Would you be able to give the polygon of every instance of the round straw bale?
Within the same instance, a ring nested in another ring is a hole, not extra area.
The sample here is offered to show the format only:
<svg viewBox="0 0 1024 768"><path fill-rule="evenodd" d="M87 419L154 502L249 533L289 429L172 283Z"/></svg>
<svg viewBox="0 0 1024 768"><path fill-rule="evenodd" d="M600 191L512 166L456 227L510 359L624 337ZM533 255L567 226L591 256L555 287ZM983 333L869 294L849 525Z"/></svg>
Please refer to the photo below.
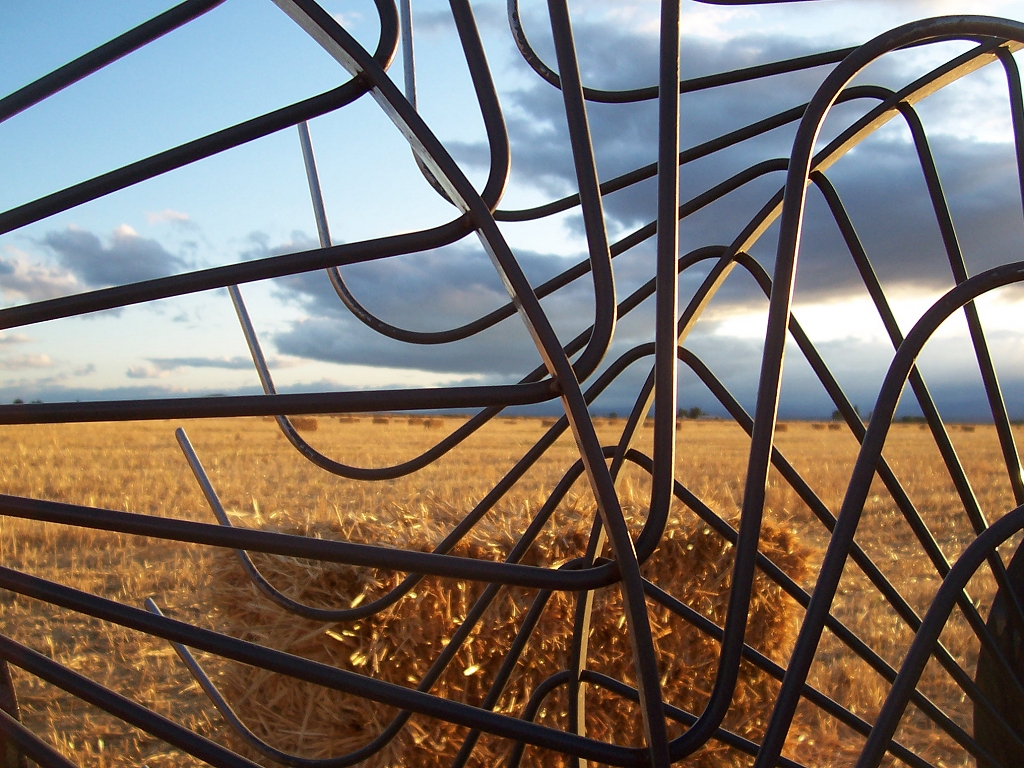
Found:
<svg viewBox="0 0 1024 768"><path fill-rule="evenodd" d="M412 688L418 685L483 592L485 585L431 577L422 579L399 601L368 618L353 622L326 624L297 618L268 600L250 583L231 551L218 554L210 587L220 629L239 638ZM366 744L396 716L391 708L242 665L223 662L215 671L219 685L238 713L258 735L282 749L315 759L338 755ZM719 625L725 620L734 548L691 512L676 507L657 550L642 567L646 578ZM430 690L432 694L473 704L482 702L527 611L537 598L536 590L503 588ZM665 698L669 703L699 714L713 685L719 643L662 606L650 601L650 617ZM374 600L399 583L404 574L285 557L253 555L264 576L293 599L321 607L347 607ZM494 709L518 716L538 683L568 666L576 595L556 592L550 596L523 654ZM620 591L614 586L595 592L588 668L633 685L636 680ZM397 736L364 765L447 766L460 748L467 729L414 715ZM794 640L800 609L759 571L755 580L746 636L748 644L782 664ZM347 539L427 551L446 531L425 521L422 505L407 510L396 507L346 528ZM549 524L521 562L551 567L584 554L595 509L575 501L556 522L575 521L556 530ZM761 739L779 684L745 663L725 725L749 738ZM643 744L638 706L592 686L587 690L587 735L627 745ZM483 560L504 560L527 519L525 510L521 520L484 518L451 553ZM761 533L761 551L799 582L804 578L809 555L789 532L766 522ZM508 741L484 734L476 745L470 765L502 765L510 747ZM703 766L745 765L746 758L712 741L689 764ZM339 524L290 520L284 515L283 531L341 539ZM566 690L558 689L540 711L539 723L565 729ZM524 766L569 766L568 757L527 747ZM641 522L647 511L635 506L627 510L633 526ZM670 736L679 735L685 728L670 722Z"/></svg>

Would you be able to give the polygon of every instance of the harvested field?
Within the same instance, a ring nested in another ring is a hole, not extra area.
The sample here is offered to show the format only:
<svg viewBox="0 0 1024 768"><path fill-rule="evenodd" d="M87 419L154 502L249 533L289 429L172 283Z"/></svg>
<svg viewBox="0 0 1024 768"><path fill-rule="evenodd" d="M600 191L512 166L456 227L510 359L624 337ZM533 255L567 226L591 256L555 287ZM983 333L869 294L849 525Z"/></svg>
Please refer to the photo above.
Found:
<svg viewBox="0 0 1024 768"><path fill-rule="evenodd" d="M481 590L427 579L386 613L358 625L323 625L284 616L249 585L232 553L103 532L1 518L0 541L4 564L136 606L152 596L168 615L413 686ZM260 419L183 423L224 504L238 524L429 549L464 515L544 431L541 419L497 420L440 461L411 477L387 483L361 484L333 478L303 462L271 421ZM212 522L213 518L173 439L175 423L7 427L1 431L10 457L0 470L0 492ZM4 633L188 726L239 748L167 643L9 593L0 594ZM243 667L201 657L240 713L277 745L313 756L336 754L368 739L391 712L352 710L363 731L345 731L342 703ZM187 765L199 763L35 678L14 669L25 723L82 765ZM674 508L667 539L645 568L652 581L719 622L728 592L729 550L682 504ZM927 429L897 424L890 435L885 454L950 561L974 538ZM742 493L748 439L734 424L700 419L677 431L679 481L725 519L735 518ZM437 430L404 418L381 423L321 417L309 438L319 450L354 464L380 466L414 456L461 423L454 417L433 417ZM858 542L919 613L925 610L940 581L880 482L868 500ZM458 552L488 559L501 558L577 454L565 435L543 461L520 480ZM810 589L828 536L795 492L773 473L768 490L765 548L795 580ZM849 433L791 421L776 443L831 511L838 509L858 446ZM500 662L493 649L506 643L536 594L528 590L506 590L435 690L477 701ZM256 562L288 594L317 605L344 606L371 598L394 581L394 575L263 556ZM698 710L711 685L716 646L655 608L651 610L670 702ZM913 636L854 567L849 567L833 612L897 667ZM827 632L812 668L812 682L870 722L888 686ZM994 520L1013 505L992 427L950 430L983 509ZM555 595L542 613L541 647L527 646L528 670L518 670L497 708L515 711L530 685L565 663L565 628L572 601ZM812 765L849 764L862 742L851 731L805 706L799 713L786 753ZM530 553L531 562L558 564L584 547L594 502L578 482ZM747 641L784 665L802 610L761 579ZM631 674L615 590L598 594L591 667L629 682ZM411 729L377 763L421 765L425 754L450 755L462 732L414 717ZM944 766L970 764L953 743L911 709L897 738ZM768 713L762 701L777 685L746 668L731 724L756 739ZM628 743L636 738L636 713L599 693L591 693L587 712L595 735ZM942 671L929 668L921 687L969 731L970 707ZM978 647L965 622L955 614L942 641L972 676ZM637 527L647 488L642 471L630 466L619 481ZM747 764L747 759L715 743L701 758L708 765ZM979 574L969 591L985 616L994 589L986 574ZM490 765L507 745L484 737L474 754L478 765ZM600 420L599 435L612 443L623 420ZM557 755L526 753L538 765L562 765ZM639 430L638 449L648 450L652 430ZM556 725L557 702L541 717Z"/></svg>

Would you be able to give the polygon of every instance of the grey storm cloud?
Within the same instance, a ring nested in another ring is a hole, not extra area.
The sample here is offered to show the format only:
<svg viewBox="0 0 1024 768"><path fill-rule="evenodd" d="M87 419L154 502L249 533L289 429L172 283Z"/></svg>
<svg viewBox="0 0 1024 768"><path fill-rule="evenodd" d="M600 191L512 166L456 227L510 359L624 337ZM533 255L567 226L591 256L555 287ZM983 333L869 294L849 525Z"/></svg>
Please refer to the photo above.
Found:
<svg viewBox="0 0 1024 768"><path fill-rule="evenodd" d="M95 233L76 228L48 232L40 242L53 252L59 264L86 286L96 287L141 281L175 273L190 266L186 260L172 254L155 240L141 237L127 226L120 226L112 234L106 246Z"/></svg>
<svg viewBox="0 0 1024 768"><path fill-rule="evenodd" d="M274 336L274 344L280 353L333 362L485 375L523 375L541 361L521 319L514 315L481 335L449 344L423 346L391 341L368 329L345 309L324 272L299 275L277 281L282 298L300 302L312 317ZM509 300L493 265L480 248L462 244L429 252L345 267L341 272L352 294L372 313L390 324L416 331L438 331L462 325L506 304ZM585 276L542 303L563 340L568 340L592 321L593 305L591 278ZM517 253L524 270L536 285L583 259L581 254L574 259L523 251Z"/></svg>
<svg viewBox="0 0 1024 768"><path fill-rule="evenodd" d="M229 358L185 357L163 358L148 358L149 362L159 370L168 371L183 367L202 368L211 368L231 370L243 370L252 368L253 364L250 358L238 356Z"/></svg>
<svg viewBox="0 0 1024 768"><path fill-rule="evenodd" d="M274 338L275 347L281 353L335 363L422 370L440 373L458 373L502 379L517 379L539 365L541 360L521 323L517 333L509 333L505 327L487 331L472 339L451 344L432 346L410 345L383 339L354 320L320 317L297 322L290 330L277 334Z"/></svg>
<svg viewBox="0 0 1024 768"><path fill-rule="evenodd" d="M352 292L369 310L394 323L407 325L416 330L438 330L435 325L467 322L508 302L509 298L493 265L482 249L467 242L446 248L344 267L341 274ZM325 273L315 272L278 280L278 285L310 302L319 314L345 311ZM535 285L554 276L583 258L583 254L568 258L518 249L515 254L523 270ZM582 278L567 293L585 293L589 278Z"/></svg>
<svg viewBox="0 0 1024 768"><path fill-rule="evenodd" d="M200 368L226 370L245 370L254 368L251 358L241 356L231 357L190 357L148 358L146 365L137 365L129 367L126 372L126 377L134 379L153 379L165 377L171 372L181 368ZM271 365L278 365L280 361L270 360Z"/></svg>
<svg viewBox="0 0 1024 768"><path fill-rule="evenodd" d="M924 182L920 162L905 127L899 118L882 132L868 139L828 171L886 288L938 289L952 285L950 267ZM926 111L925 125L967 266L972 273L1010 258L1019 251L1021 233L1020 192L1012 146L955 136L927 119L936 110ZM577 190L560 91L540 81L515 93L507 117L513 156L513 180L557 197ZM681 96L681 142L684 149L808 101L829 69L820 68L748 84L739 84ZM615 89L650 85L657 77L657 42L654 37L607 24L583 23L575 29L584 82L594 87ZM864 290L832 216L813 189L809 196L797 283L798 298L820 301ZM656 103L631 105L587 104L598 172L604 180L654 161L657 144ZM731 242L765 202L784 185L784 172L774 172L741 188L681 221L680 250ZM683 36L682 67L686 74L705 74L824 50L828 44L810 45L807 40L751 37L731 39L727 44ZM682 167L681 194L684 201L755 163L791 154L795 123ZM604 208L613 237L654 220L656 199L652 180L604 197ZM897 87L923 73L921 62L895 57L875 63L858 82ZM827 140L877 103L873 98L837 106L821 134ZM457 142L450 147L459 161L476 166L486 163L486 146ZM774 260L776 228L770 228L752 252L770 273ZM729 279L720 293L720 300L743 304L753 295L743 280ZM569 224L581 234L582 222L577 215ZM541 55L552 65L555 55L541 49ZM684 278L684 288L696 284L697 278ZM945 104L955 96L937 95Z"/></svg>
<svg viewBox="0 0 1024 768"><path fill-rule="evenodd" d="M72 292L80 287L75 277L64 270L31 263L23 259L17 258L10 259L0 258L0 290L9 298L18 297L33 301L49 299Z"/></svg>

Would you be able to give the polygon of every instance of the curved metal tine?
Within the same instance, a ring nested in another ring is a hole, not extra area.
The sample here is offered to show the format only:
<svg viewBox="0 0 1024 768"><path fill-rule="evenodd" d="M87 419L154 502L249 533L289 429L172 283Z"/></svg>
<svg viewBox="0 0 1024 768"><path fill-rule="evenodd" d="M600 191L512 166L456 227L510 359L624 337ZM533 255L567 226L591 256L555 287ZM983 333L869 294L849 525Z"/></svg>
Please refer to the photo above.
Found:
<svg viewBox="0 0 1024 768"><path fill-rule="evenodd" d="M551 324L507 242L483 201L445 149L396 90L378 64L327 15L290 5L294 18L323 43L339 60L352 62L374 87L374 95L386 106L389 116L408 136L415 136L424 160L437 169L463 209L470 213L477 228L477 234L492 260L510 294L517 299L521 317L551 373L561 386L562 403L581 456L585 462L599 510L609 531L609 536L621 576L621 587L638 684L644 703L642 714L647 747L654 768L669 765L668 742L661 710L661 693L654 648L642 585L639 564L580 384Z"/></svg>
<svg viewBox="0 0 1024 768"><path fill-rule="evenodd" d="M572 366L578 378L586 379L596 370L612 341L616 323L616 304L614 279L592 139L583 93L571 22L566 0L549 0L548 7L552 32L563 83L562 94L579 194L593 281L595 310L591 335L586 348Z"/></svg>
<svg viewBox="0 0 1024 768"><path fill-rule="evenodd" d="M201 16L220 5L225 0L186 0L156 16L10 94L0 99L0 123L23 111L140 48Z"/></svg>
<svg viewBox="0 0 1024 768"><path fill-rule="evenodd" d="M564 670L551 675L539 683L524 706L519 719L532 723L536 718L545 699L559 687L568 683L573 673L569 670ZM506 768L519 768L523 753L526 745L521 741L514 741L506 764Z"/></svg>
<svg viewBox="0 0 1024 768"><path fill-rule="evenodd" d="M414 43L411 0L399 0L399 11L401 46L403 57L404 95L414 110L418 110L415 73ZM452 202L450 197L431 172L414 153L414 159L418 168L431 187L445 200Z"/></svg>
<svg viewBox="0 0 1024 768"><path fill-rule="evenodd" d="M289 598L269 582L261 573L245 550L237 549L234 551L247 575L256 587L267 597L282 608L305 618L328 622L350 618L348 609L326 609L313 607ZM175 432L176 439L203 494L220 525L227 527L234 527L184 430L178 427Z"/></svg>
<svg viewBox="0 0 1024 768"><path fill-rule="evenodd" d="M584 673L585 681L602 687L611 692L636 703L639 699L635 688L607 675L589 670ZM714 733L712 738L750 756L756 755L759 745L753 741L720 727ZM666 704L664 710L666 716L691 727L697 720L697 716L680 708ZM808 768L804 765L788 758L780 758L776 764L781 768Z"/></svg>
<svg viewBox="0 0 1024 768"><path fill-rule="evenodd" d="M535 720L545 699L556 689L570 682L573 675L570 670L564 670L548 677L537 686L524 708L520 719L530 722ZM583 682L601 686L607 690L638 704L640 700L637 689L598 672L588 670L583 673ZM752 741L722 728L718 728L712 738L751 756L756 755L759 745ZM662 708L665 716L690 727L698 719L695 715L672 705L665 703ZM508 768L517 768L521 763L525 746L523 742L515 741L505 764ZM785 768L807 768L802 764L787 758L780 758L776 765Z"/></svg>
<svg viewBox="0 0 1024 768"><path fill-rule="evenodd" d="M674 481L674 495L682 501L731 543L735 543L737 531L720 518L708 507L690 493L688 498L683 496L685 489L678 481ZM782 587L804 607L811 597L762 553L758 552L758 566L774 581ZM719 385L711 388L720 401L743 427L742 417L746 418L745 429L750 432L750 420L739 404L706 368L696 369L705 383ZM636 457L642 455L628 448L629 442L627 437L632 431L628 423L623 432L623 437L613 453L612 472L616 474L616 463L626 459L637 463ZM870 651L869 647L861 641L859 646L849 642L847 635L857 638L836 619L830 616L829 628L835 631L840 640L847 643L851 650L860 655L863 649ZM890 682L895 679L896 671L884 663L881 658L871 652L872 656L864 660L882 667L879 671L889 673L883 675ZM585 671L579 664L581 649L575 638L583 635L578 630L574 630L574 647L571 654L575 660L573 668L577 670L576 677L578 680ZM595 549L599 552L604 543L600 537L592 534L591 541L588 545L588 551L584 562L592 562L596 558ZM635 406L627 422L631 421L635 424L647 410L645 406ZM680 359L688 362L693 361L700 362L691 354L680 348ZM936 723L945 728L953 723L947 718L936 717ZM653 469L653 462L645 457L646 461L639 464L650 473ZM779 461L784 471L787 463L777 450L775 460ZM578 606L577 611L576 627L579 623L581 610ZM649 400L642 396L637 401L649 404ZM930 714L938 712L937 708L931 707ZM573 722L573 716L571 707L570 722ZM784 671L780 667L779 680ZM852 713L846 712L851 717L858 720ZM570 697L570 706L576 698ZM598 518L595 527L601 525ZM572 685L573 679L568 682Z"/></svg>
<svg viewBox="0 0 1024 768"><path fill-rule="evenodd" d="M306 175L320 244L322 248L330 248L332 243L322 191L315 160L308 124L304 121L297 126ZM332 266L326 270L332 286L344 305L350 309L358 319L369 318L377 320L351 293L338 267ZM411 66L411 58L406 65L406 85L408 94ZM408 53L411 57L411 27L409 29ZM405 25L403 20L403 50L406 50ZM411 103L415 106L414 84ZM403 0L402 7L407 8L409 0ZM255 342L254 331L252 337Z"/></svg>
<svg viewBox="0 0 1024 768"><path fill-rule="evenodd" d="M498 102L495 94L469 0L450 0L451 9L470 72L485 125L491 156L491 166L488 180L482 195L491 210L496 207L507 180L509 161L508 138ZM402 42L405 97L414 110L418 108L416 90L414 40L411 0L400 0L399 9ZM420 156L414 151L414 160L421 173L433 189L444 199L454 205L458 205Z"/></svg>
<svg viewBox="0 0 1024 768"><path fill-rule="evenodd" d="M463 0L457 0L452 7L485 122L491 156L491 164L487 181L481 196L492 210L497 205L508 176L510 164L508 137L471 10ZM390 338L411 343L432 344L453 342L488 327L491 323L480 325L477 321L443 331L421 332L396 326L381 319L364 307L349 289L337 267L329 267L327 271L332 285L342 302L358 320L372 329ZM330 236L308 128L300 124L299 128L303 154L321 244L323 248L330 247ZM430 172L419 162L420 171L426 175ZM410 79L407 71L406 92L408 97ZM431 174L428 179L436 187L437 181ZM411 50L411 21L408 42ZM505 315L497 313L494 322ZM408 61L412 61L410 51Z"/></svg>
<svg viewBox="0 0 1024 768"><path fill-rule="evenodd" d="M915 359L941 322L969 301L986 292L1024 280L1024 265L1017 262L981 272L948 292L926 312L913 328L896 354L883 382L874 410L875 414L859 453L825 558L793 652L793 660L776 701L769 725L766 747L759 758L758 766L769 764L778 754L792 718L800 685L804 682L820 636L822 621L832 602L860 517L864 502L870 490L870 482L887 434L896 405Z"/></svg>
<svg viewBox="0 0 1024 768"><path fill-rule="evenodd" d="M343 764L332 758L323 759L307 758L280 750L261 739L241 720L187 647L175 641L170 641L172 646L195 680L225 720L232 728L249 746L270 759L289 766L324 768ZM146 598L145 608L157 616L165 616L152 598Z"/></svg>
<svg viewBox="0 0 1024 768"><path fill-rule="evenodd" d="M412 343L435 344L461 340L493 326L503 320L512 317L516 312L515 303L510 301L473 321L444 332L411 332L391 325L387 334L394 338ZM704 208L728 193L768 172L785 170L787 162L783 159L762 162L742 171L680 205L678 214L679 218L684 218ZM537 286L535 292L539 299L548 296L587 274L591 268L591 261L587 259L576 264ZM652 221L610 245L609 252L612 259L655 235L657 221ZM541 366L519 382L540 381L547 369ZM567 355L575 354L582 346L575 348L566 344ZM383 323L369 314L363 322ZM378 324L373 324L374 329L381 330Z"/></svg>
<svg viewBox="0 0 1024 768"><path fill-rule="evenodd" d="M949 571L944 557L934 544L934 540L884 458L880 456L877 470L895 501L935 564L939 574L943 576ZM855 542L851 547L850 555L912 630L917 631L921 621L916 613ZM859 440L863 439L864 429L857 419L852 408L805 335L794 320L791 324L791 332L818 376L830 391L833 400L844 413ZM970 597L965 593L961 598L961 609L984 646L990 650L1013 687L1024 695L1020 674L1002 653ZM1013 732L950 653L940 645L937 658L958 684L972 700L985 708L994 721L998 721L1013 741L1020 741L1020 737ZM831 531L836 520L822 507L828 518L812 503L804 499ZM778 465L798 494L803 481L798 475L793 479L787 476L788 461ZM966 744L966 735L962 730L957 734L943 726L949 734L962 744ZM922 711L941 726L942 722L935 719L940 710L926 707ZM777 463L774 455L778 450L773 448L773 463Z"/></svg>
<svg viewBox="0 0 1024 768"><path fill-rule="evenodd" d="M838 63L856 48L845 48L783 60L691 79L678 81L678 91L684 93L741 82ZM554 87L560 87L559 75L549 68L534 50L523 28L518 0L507 0L507 16L512 36L524 60L539 77ZM640 88L614 91L590 88L584 88L585 98L589 101L609 103L623 103L657 99L659 94L658 85Z"/></svg>
<svg viewBox="0 0 1024 768"><path fill-rule="evenodd" d="M849 80L872 61L908 43L933 39L938 36L998 36L1004 38L1022 34L1019 26L972 18L967 20L957 17L919 22L903 26L877 37L846 58L826 79L813 98L797 131L781 217L779 240L761 375L759 380L755 424L744 496L742 517L748 533L737 546L735 584L741 583L744 597L749 587L750 564L748 550L756 548L763 501L782 371L782 354L785 344L809 172L813 169L815 138L837 95ZM772 763L779 754L820 635L821 618L833 596L837 573L822 576L829 588L815 591L818 600L812 599L797 645L794 662L783 684L765 740L765 747L755 765L760 768ZM737 653L734 639L727 655L727 642L723 642L723 659L729 658L728 674L718 677L723 695L716 700L715 720L724 713L728 701L723 692L732 691L737 667L732 662ZM838 523L829 548L840 540L845 554L848 543L845 538L835 538L841 531L851 539L856 520L848 530ZM742 627L746 616L730 610L726 629L735 621ZM858 482L870 483L874 463L869 475ZM867 441L861 455L866 455Z"/></svg>
<svg viewBox="0 0 1024 768"><path fill-rule="evenodd" d="M976 304L970 301L964 308L970 335L1014 496L1017 503L1024 503L1024 478L1005 403ZM925 177L926 184L956 285L962 283L968 276L962 250L924 128L915 111L908 109L906 105L900 105L901 112L906 116ZM1024 614L1020 614L1020 629L1024 632Z"/></svg>
<svg viewBox="0 0 1024 768"><path fill-rule="evenodd" d="M949 569L948 563L921 517L883 455L879 460L876 471L935 566L940 576L944 577ZM796 319L791 314L789 330L813 370L837 407L844 415L856 438L862 442L865 430L848 399ZM912 630L918 630L920 619L915 611L858 545L854 544L850 552L856 563ZM981 641L995 656L1011 684L1024 698L1024 684L1019 673L1002 653L969 595L965 593L960 606ZM774 446L772 463L776 465L790 485L829 530L833 530L835 518ZM977 688L944 647L939 659L950 673L974 699L978 699ZM766 296L770 296L771 280L763 268L746 254L737 254L737 259L756 280ZM737 422L750 433L750 419L738 404L731 406L722 401ZM866 271L861 271L869 285L874 276L869 263L865 262ZM824 176L817 173L824 188L832 188ZM853 253L859 244L853 232ZM880 307L889 308L882 294ZM999 572L1002 563L995 563L992 570ZM959 467L959 461L953 454L953 466ZM911 375L919 376L915 365ZM842 210L841 201L837 200L840 214ZM702 374L706 385L711 386Z"/></svg>
<svg viewBox="0 0 1024 768"><path fill-rule="evenodd" d="M312 97L129 164L0 213L0 235L169 171L288 127L300 121L324 114L352 102L370 91L366 84L353 77L340 86ZM102 66L120 57L122 45L143 39L136 35L146 24L111 42L119 44L111 50L102 46L68 65L81 65L83 60L88 60L82 68L64 74L79 77L89 74L90 67L98 64ZM388 14L379 13L386 6L377 2L381 33L373 57L379 63L387 63L398 44L398 22ZM45 98L66 85L65 77L44 84L41 94L32 94L31 99ZM170 25L180 9L176 8L165 13L165 21Z"/></svg>
<svg viewBox="0 0 1024 768"><path fill-rule="evenodd" d="M399 13L403 59L404 89L405 96L414 109L417 109L417 101L415 67L413 31L411 0L399 0Z"/></svg>
<svg viewBox="0 0 1024 768"><path fill-rule="evenodd" d="M406 710L401 712L372 740L362 747L346 755L328 759L324 762L296 762L304 759L280 751L255 736L235 714L212 681L186 646L174 643L175 649L197 681L229 722L253 747L274 759L286 758L283 762L292 765L304 765L337 766L354 764L374 754L394 738L412 713ZM473 606L417 686L417 690L427 693L453 659L500 591L501 585L489 584ZM508 555L506 562L518 562L530 547L559 504L583 471L582 461L577 461L564 475ZM152 600L147 600L146 607L153 613L163 615ZM529 633L516 650L516 659L521 652Z"/></svg>
<svg viewBox="0 0 1024 768"><path fill-rule="evenodd" d="M252 324L239 289L237 285L228 286L228 291L264 392L268 395L277 395L270 370ZM303 456L307 457L312 453L320 454L301 437L286 415L274 415L275 421L288 440ZM318 213L318 228L320 222ZM184 435L181 429L177 431Z"/></svg>
<svg viewBox="0 0 1024 768"><path fill-rule="evenodd" d="M926 615L921 629L916 636L905 658L898 677L884 702L873 730L857 763L857 768L865 768L878 765L884 753L886 744L894 733L905 709L911 691L916 689L917 683L931 655L931 649L937 641L956 602L958 594L982 564L990 560L988 554L1024 527L1024 506L1019 506L997 520L971 543L952 568L949 576L942 584ZM1001 763L986 754L986 758L993 767Z"/></svg>
<svg viewBox="0 0 1024 768"><path fill-rule="evenodd" d="M27 672L87 703L92 705L178 749L219 768L260 768L255 763L114 691L5 635L0 634L0 655ZM55 758L46 750L40 748L32 758L40 765L62 768L68 764L59 755ZM26 575L0 566L4 572ZM28 579L53 585L35 576ZM106 602L128 608L113 601Z"/></svg>
<svg viewBox="0 0 1024 768"><path fill-rule="evenodd" d="M976 534L980 533L987 525L976 496L916 365L911 374L911 383ZM898 347L903 338L856 232L835 190L824 175L816 173L811 176L821 189L894 345ZM923 127L914 109L910 105L900 104L899 108L911 130L947 248L947 252L957 283L966 279L966 273L949 212ZM986 387L993 382L996 389L988 394L1015 498L1021 502L1014 477L1020 475L1020 465L1002 398L974 304L972 301L965 309L976 321L972 327L972 335ZM1019 626L1024 631L1024 614L1014 593L1012 602ZM1001 563L994 566L999 584L1007 584L1005 569ZM1003 432L1010 433L1007 441ZM943 556L944 568L949 569ZM986 367L991 376L985 374Z"/></svg>
<svg viewBox="0 0 1024 768"><path fill-rule="evenodd" d="M869 665L890 685L896 678L898 672L870 646L838 619L830 613L825 617L825 625L838 640ZM737 530L719 517L715 512L676 480L674 488L674 496L730 543L736 542ZM680 349L681 359L689 364L721 403L738 422L746 416L748 433L750 420L741 407L718 380L698 359L686 350ZM912 701L923 713L951 737L963 745L972 743L971 737L945 713L919 691L912 693ZM757 552L757 567L805 609L812 596L762 553ZM635 450L630 450L625 459L650 472L653 465L651 459ZM972 698L980 703L995 721L1003 721L1002 717L982 695L976 693ZM1020 738L1011 734L1011 740Z"/></svg>
<svg viewBox="0 0 1024 768"><path fill-rule="evenodd" d="M815 171L811 179L821 191L839 228L894 347L898 349L904 338L862 244L838 194L825 175ZM911 369L909 380L960 499L977 534L986 528L977 498L917 365ZM926 525L903 490L892 496L942 578L949 572L949 563ZM1011 665L1007 668L1004 655L992 642L992 638L972 601L960 606L983 642L988 645L1011 680L1020 681L1020 673ZM998 584L1014 595L1009 599L1020 627L1024 629L1024 618L1015 591L1010 588L1009 577L998 553L993 553L992 569ZM879 465L880 473L888 488L891 470L883 458ZM859 440L863 439L864 428L857 419L850 423Z"/></svg>
<svg viewBox="0 0 1024 768"><path fill-rule="evenodd" d="M0 657L0 712L8 716L13 721L21 725L21 716L17 694L9 665L6 660ZM0 726L0 760L5 768L27 768L25 760L26 755L20 748L23 734L16 729L11 731ZM7 721L0 721L1 726Z"/></svg>
<svg viewBox="0 0 1024 768"><path fill-rule="evenodd" d="M78 768L70 761L18 720L0 707L0 745L5 755L5 768L27 768L26 757L43 768Z"/></svg>
<svg viewBox="0 0 1024 768"><path fill-rule="evenodd" d="M702 633L719 641L723 635L723 629L715 623L653 583L645 580L645 588L649 597L674 613ZM867 736L870 732L872 725L821 691L805 683L803 697L819 709L863 736ZM745 642L743 650L743 659L776 680L781 682L786 669ZM929 763L898 742L893 742L891 748L894 754L906 763L917 768L932 768Z"/></svg>
<svg viewBox="0 0 1024 768"><path fill-rule="evenodd" d="M921 620L895 587L886 580L872 560L854 541L850 547L850 556L913 632L919 629ZM753 423L749 415L699 358L690 351L680 348L680 357L712 392L741 428L751 435ZM778 448L773 446L771 462L812 511L830 530L834 529L835 519L813 491L785 458ZM1020 741L1021 737L1012 733L1004 719L992 706L969 675L940 643L935 657L970 698L984 708L992 718L1008 730L1011 740ZM875 651L829 613L825 625L851 650L872 666L890 684L895 678L895 671L879 657ZM1020 690L1021 684L965 591L960 605L970 620L973 611L972 629L1003 664L1005 673L1013 686ZM808 605L811 596L759 552L756 563L773 580L804 607ZM915 701L925 714L957 741L969 738L950 718L922 695ZM733 544L736 540L736 530L716 517L712 510L692 495L683 502ZM677 482L675 493L679 498L682 487Z"/></svg>
<svg viewBox="0 0 1024 768"><path fill-rule="evenodd" d="M169 641L179 657L195 680L234 732L253 749L273 761L296 768L340 768L354 764L358 760L353 760L348 754L335 757L321 758L309 758L278 749L255 734L237 714L187 646L175 641ZM145 608L157 616L165 616L152 598L146 598ZM375 752L387 745L386 741L377 745ZM365 758L361 754L359 759Z"/></svg>
<svg viewBox="0 0 1024 768"><path fill-rule="evenodd" d="M388 467L372 468L359 467L342 463L328 457L305 441L291 423L287 416L275 415L275 419L283 434L302 456L315 465L333 474L351 479L374 480L393 479L419 470L463 441L501 411L501 407L490 407L483 409L454 431L418 457ZM265 394L277 394L270 371L238 286L228 286L229 293Z"/></svg>

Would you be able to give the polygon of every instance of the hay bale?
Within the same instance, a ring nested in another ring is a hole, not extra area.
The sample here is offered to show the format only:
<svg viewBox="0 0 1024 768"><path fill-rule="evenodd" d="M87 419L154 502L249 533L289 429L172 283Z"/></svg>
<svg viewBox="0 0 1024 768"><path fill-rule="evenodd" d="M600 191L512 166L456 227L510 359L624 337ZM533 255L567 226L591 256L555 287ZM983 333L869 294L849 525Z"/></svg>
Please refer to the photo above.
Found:
<svg viewBox="0 0 1024 768"><path fill-rule="evenodd" d="M814 422L816 423L812 423L812 428L817 431L823 431L826 429L826 425L822 423Z"/></svg>
<svg viewBox="0 0 1024 768"><path fill-rule="evenodd" d="M842 425L838 423L833 422L828 424L828 430L833 431L839 431L842 429Z"/></svg>
<svg viewBox="0 0 1024 768"><path fill-rule="evenodd" d="M316 417L306 416L292 416L289 419L293 427L298 430L313 432L318 430L318 421Z"/></svg>
<svg viewBox="0 0 1024 768"><path fill-rule="evenodd" d="M438 429L442 428L444 423L442 419L438 418L428 418L423 420L423 427L426 429Z"/></svg>
<svg viewBox="0 0 1024 768"><path fill-rule="evenodd" d="M234 636L387 681L415 687L484 588L476 584L427 577L393 607L362 621L326 625L294 617L261 596L246 578L231 551L218 552L210 587L220 629ZM224 664L217 671L219 684L238 713L262 737L281 748L313 758L337 755L370 741L395 715L393 709L240 665ZM686 510L676 509L658 550L644 566L645 576L720 625L724 621L734 549ZM455 700L480 703L536 591L505 588L430 692ZM401 574L257 554L258 567L291 598L322 607L353 606L380 595L399 582ZM652 607L651 620L667 700L690 711L701 712L712 686L719 645L665 609ZM518 714L537 683L568 665L574 596L553 595L496 710ZM449 765L467 729L415 715L393 742L364 765ZM800 610L758 572L746 641L775 660L783 662L795 636ZM598 590L594 605L590 668L632 684L635 680L619 590ZM417 504L415 509L392 508L372 522L348 520L344 538L427 551L446 526L434 523L428 510ZM725 726L760 740L779 685L745 663ZM634 745L643 743L638 707L594 689L588 692L588 733L596 738ZM584 553L593 509L575 506L563 519L575 521L570 529L547 530L523 561L547 566ZM504 559L526 514L484 519L454 554L488 560ZM804 578L809 555L788 531L766 524L762 533L762 550L798 581ZM484 734L473 753L472 765L501 765L509 743ZM747 759L713 742L689 764L708 767L745 764ZM541 723L564 728L565 689L553 695L540 715ZM308 535L342 538L337 525L294 523L281 529ZM524 766L564 766L570 762L558 754L527 748ZM669 724L672 737L682 732L682 726Z"/></svg>
<svg viewBox="0 0 1024 768"><path fill-rule="evenodd" d="M389 424L391 419L387 416L378 414L373 416L372 421L373 424Z"/></svg>
<svg viewBox="0 0 1024 768"><path fill-rule="evenodd" d="M777 433L784 432L788 431L788 423L780 422L776 424L775 430Z"/></svg>
<svg viewBox="0 0 1024 768"><path fill-rule="evenodd" d="M550 418L541 418L541 427L550 427L555 425L558 419Z"/></svg>

